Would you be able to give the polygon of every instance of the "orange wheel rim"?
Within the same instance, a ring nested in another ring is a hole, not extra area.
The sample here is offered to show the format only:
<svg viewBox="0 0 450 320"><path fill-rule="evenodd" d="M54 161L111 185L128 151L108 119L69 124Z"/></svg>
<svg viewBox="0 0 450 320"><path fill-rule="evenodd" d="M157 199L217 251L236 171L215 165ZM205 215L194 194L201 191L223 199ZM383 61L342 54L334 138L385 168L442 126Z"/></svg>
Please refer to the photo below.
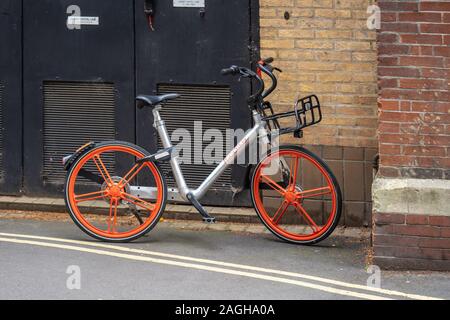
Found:
<svg viewBox="0 0 450 320"><path fill-rule="evenodd" d="M308 241L316 239L328 231L333 223L337 213L337 194L332 179L325 169L318 161L307 154L292 150L282 150L265 158L258 167L253 182L253 196L255 204L262 219L266 225L276 233L285 238L296 241ZM299 168L301 160L306 161L322 175L323 179L323 184L310 188L299 190L297 185L297 181L300 175ZM291 158L291 162L289 166L290 175L286 185L282 185L273 178L263 173L264 168L267 168L272 161L281 157L286 158ZM332 199L327 199L331 204L330 209L322 212L330 211L324 222L320 223L309 213L302 203L306 199L315 199L313 198L330 195ZM281 220L287 215L290 208L294 213L299 215L306 224L305 228L311 232L307 234L299 234L288 230L286 226L281 224ZM264 204L262 195L261 183L265 184L269 190L278 195L280 203L275 206L276 208L268 210Z"/></svg>
<svg viewBox="0 0 450 320"><path fill-rule="evenodd" d="M132 148L121 146L105 146L91 151L80 160L73 169L68 182L68 201L73 213L79 222L89 231L99 236L109 238L128 238L140 233L148 227L156 218L163 203L163 183L156 167L154 163L148 162L133 165L123 177L114 181L102 158L102 154L109 152L120 152L140 159L146 155ZM152 202L137 197L127 192L125 186L137 176L143 169L147 169L149 174L153 176L157 193L156 199ZM148 212L148 217L137 227L123 232L117 230L118 208L119 201L134 205L135 207ZM99 174L104 180L105 189L101 190L79 194L75 193L76 184L80 171L90 160L97 169ZM104 199L109 199L109 211L105 221L107 221L105 230L96 226L87 219L80 209L79 203Z"/></svg>

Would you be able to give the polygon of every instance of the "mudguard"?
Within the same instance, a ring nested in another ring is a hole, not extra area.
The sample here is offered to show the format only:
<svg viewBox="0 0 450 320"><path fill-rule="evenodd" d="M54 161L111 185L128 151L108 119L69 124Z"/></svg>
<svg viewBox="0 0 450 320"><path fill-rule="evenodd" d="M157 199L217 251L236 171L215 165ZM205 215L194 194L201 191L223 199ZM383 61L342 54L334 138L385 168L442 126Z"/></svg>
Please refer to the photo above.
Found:
<svg viewBox="0 0 450 320"><path fill-rule="evenodd" d="M67 171L71 168L72 164L83 154L96 146L96 143L91 141L82 146L76 150L76 152L70 155L63 157L62 161L64 169Z"/></svg>

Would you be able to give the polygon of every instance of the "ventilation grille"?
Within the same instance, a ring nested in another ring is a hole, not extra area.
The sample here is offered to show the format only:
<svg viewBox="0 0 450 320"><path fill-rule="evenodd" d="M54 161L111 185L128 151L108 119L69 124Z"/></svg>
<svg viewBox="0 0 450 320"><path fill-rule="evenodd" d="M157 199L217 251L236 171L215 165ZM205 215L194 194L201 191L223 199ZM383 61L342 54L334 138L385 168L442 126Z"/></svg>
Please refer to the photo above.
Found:
<svg viewBox="0 0 450 320"><path fill-rule="evenodd" d="M59 82L44 82L44 161L43 176L44 182L59 184L63 183L66 174L61 164L62 157L72 153L80 146L90 141L114 140L115 136L115 106L114 85L110 83ZM113 171L114 166L113 159L104 159L108 168Z"/></svg>
<svg viewBox="0 0 450 320"><path fill-rule="evenodd" d="M4 149L4 132L3 113L3 109L4 111L3 104L3 99L4 87L0 82L0 179L1 181L4 177L3 155Z"/></svg>
<svg viewBox="0 0 450 320"><path fill-rule="evenodd" d="M161 111L161 115L171 136L174 130L182 128L189 131L191 139L191 164L181 164L182 169L188 186L194 188L198 187L213 170L217 166L214 164L195 164L194 161L194 123L201 121L202 133L198 138L199 145L202 144L202 150L212 142L202 141L201 137L206 130L211 129L220 130L225 144L226 130L230 128L231 94L229 87L219 86L203 86L162 84L158 86L158 94L173 93L177 93L182 96L178 99L166 102ZM229 189L231 185L231 170L229 167L212 187L216 189ZM164 171L171 171L169 163L164 163L162 167ZM173 178L169 178L168 182L170 186L175 186ZM226 154L226 148L223 144L223 158ZM157 145L162 148L160 140ZM178 144L175 140L173 143Z"/></svg>

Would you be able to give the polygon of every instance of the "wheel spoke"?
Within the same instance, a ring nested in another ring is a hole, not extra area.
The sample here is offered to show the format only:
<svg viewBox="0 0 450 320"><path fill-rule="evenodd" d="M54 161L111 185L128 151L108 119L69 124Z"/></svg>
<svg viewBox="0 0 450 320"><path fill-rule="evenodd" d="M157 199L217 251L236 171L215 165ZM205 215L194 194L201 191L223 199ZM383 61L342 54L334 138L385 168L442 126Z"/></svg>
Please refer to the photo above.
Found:
<svg viewBox="0 0 450 320"><path fill-rule="evenodd" d="M295 190L295 187L297 179L298 165L298 157L295 157L295 160L292 160L290 172L290 185L289 189L292 191Z"/></svg>
<svg viewBox="0 0 450 320"><path fill-rule="evenodd" d="M333 231L337 224L340 212L341 200L339 196L339 187L334 179L331 171L315 154L294 146L282 146L262 160L257 166L252 181L252 198L256 211L268 229L280 238L295 243L315 243L324 239ZM306 173L318 178L317 183L308 185L303 176ZM332 206L332 211L324 210L324 206ZM275 170L265 171L264 168Z"/></svg>
<svg viewBox="0 0 450 320"><path fill-rule="evenodd" d="M272 219L273 223L278 224L284 214L289 206L289 204L287 201L283 201L283 202L280 206L275 214Z"/></svg>
<svg viewBox="0 0 450 320"><path fill-rule="evenodd" d="M277 191L282 195L284 195L286 191L284 188L283 188L278 184L270 178L262 174L261 174L260 178L261 180L265 180L266 183L273 189Z"/></svg>
<svg viewBox="0 0 450 320"><path fill-rule="evenodd" d="M115 232L116 217L117 211L117 200L116 200L113 198L112 197L109 203L109 207L108 226L108 232ZM113 224L111 229L111 223Z"/></svg>
<svg viewBox="0 0 450 320"><path fill-rule="evenodd" d="M301 198L307 198L316 197L322 195L330 194L332 192L330 187L328 186L329 187L325 187L308 190L303 191L298 193L298 197Z"/></svg>
<svg viewBox="0 0 450 320"><path fill-rule="evenodd" d="M146 164L135 164L125 176L123 176L118 184L121 188L122 187L128 183L130 183L135 176L140 172L145 165Z"/></svg>
<svg viewBox="0 0 450 320"><path fill-rule="evenodd" d="M308 224L312 229L315 233L319 231L320 229L320 228L314 221L306 211L298 202L294 202L294 204L293 204L299 214L304 217Z"/></svg>
<svg viewBox="0 0 450 320"><path fill-rule="evenodd" d="M65 193L69 210L73 219L79 227L92 236L106 240L117 241L132 239L139 237L147 230L152 223L156 223L162 212L162 206L166 198L163 178L159 169L151 163L136 163L135 159L141 159L146 156L140 149L124 143L116 142L98 144L84 154L74 165L67 179L67 186ZM152 186L142 191L151 191L152 196L143 196L131 190L139 188L137 181L145 173L145 179L152 179ZM103 203L104 215L96 218L89 209L89 204ZM129 160L121 166L117 161L122 162ZM153 193L159 197L153 200Z"/></svg>
<svg viewBox="0 0 450 320"><path fill-rule="evenodd" d="M134 196L127 193L122 193L122 199L133 204L142 208L149 211L153 211L154 210L156 206L153 204L145 201L139 198Z"/></svg>
<svg viewBox="0 0 450 320"><path fill-rule="evenodd" d="M114 211L113 228L113 233L116 233L117 231L117 213L118 201L119 200L115 199L114 204Z"/></svg>
<svg viewBox="0 0 450 320"><path fill-rule="evenodd" d="M76 195L75 196L75 200L77 203L82 202L94 200L99 199L101 199L105 197L105 193L102 189L101 191L93 192L84 194Z"/></svg>
<svg viewBox="0 0 450 320"><path fill-rule="evenodd" d="M109 173L100 157L100 155L94 155L94 156L92 159L95 164L97 168L101 174L105 182L107 182L107 184L112 184L113 182Z"/></svg>

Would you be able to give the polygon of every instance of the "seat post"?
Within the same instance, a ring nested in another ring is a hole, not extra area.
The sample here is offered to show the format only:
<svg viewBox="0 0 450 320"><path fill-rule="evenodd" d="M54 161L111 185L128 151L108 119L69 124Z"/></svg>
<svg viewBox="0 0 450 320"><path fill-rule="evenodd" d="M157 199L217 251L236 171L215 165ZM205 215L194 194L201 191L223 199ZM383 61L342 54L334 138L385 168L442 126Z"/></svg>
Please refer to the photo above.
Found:
<svg viewBox="0 0 450 320"><path fill-rule="evenodd" d="M168 148L172 147L172 144L163 119L162 119L160 115L161 105L157 105L153 110L154 123L153 124L154 127L157 131L164 147L164 148Z"/></svg>
<svg viewBox="0 0 450 320"><path fill-rule="evenodd" d="M154 122L153 126L157 131L161 140L162 144L165 149L173 147L167 130L164 121L161 117L159 112L161 109L161 105L157 105L153 110ZM178 186L178 191L183 199L188 200L187 195L190 191L186 183L183 175L181 169L180 165L178 161L178 156L176 153L170 160L173 175Z"/></svg>

